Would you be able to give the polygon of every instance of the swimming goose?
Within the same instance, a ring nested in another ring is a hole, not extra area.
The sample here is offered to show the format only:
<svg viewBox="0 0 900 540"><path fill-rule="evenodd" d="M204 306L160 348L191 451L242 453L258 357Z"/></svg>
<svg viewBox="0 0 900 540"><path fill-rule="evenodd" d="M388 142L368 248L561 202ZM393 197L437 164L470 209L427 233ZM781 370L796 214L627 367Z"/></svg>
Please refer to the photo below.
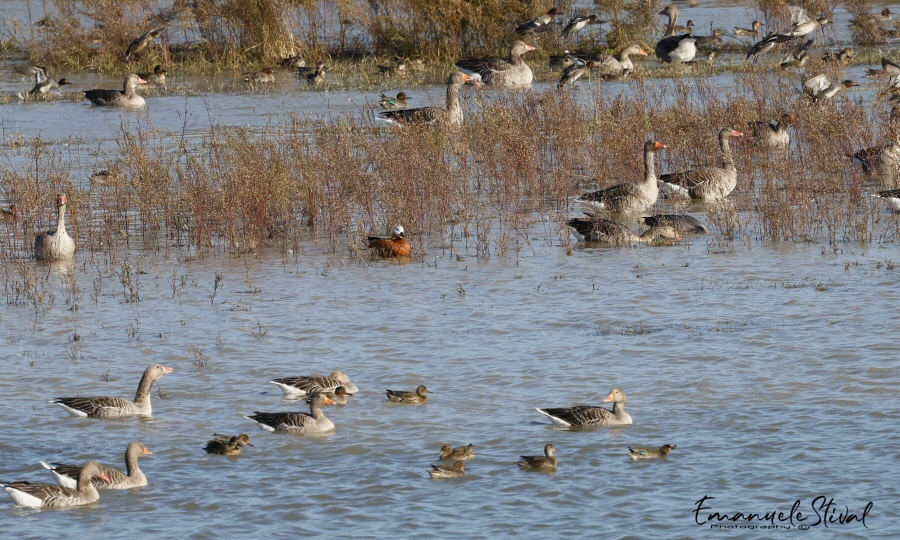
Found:
<svg viewBox="0 0 900 540"><path fill-rule="evenodd" d="M135 74L129 74L124 81L123 90L95 89L84 91L85 97L95 105L102 106L119 106L133 108L143 107L145 104L145 100L135 92L135 87L139 84L146 84L146 81L142 79Z"/></svg>
<svg viewBox="0 0 900 540"><path fill-rule="evenodd" d="M49 78L47 68L32 66L19 66L15 68L18 73L29 76L34 77L35 86L29 91L29 95L43 94L66 85L72 85L65 77L57 81Z"/></svg>
<svg viewBox="0 0 900 540"><path fill-rule="evenodd" d="M744 36L759 37L759 29L762 25L761 21L755 20L752 23L752 29L749 29L738 27L735 28L734 33L737 36Z"/></svg>
<svg viewBox="0 0 900 540"><path fill-rule="evenodd" d="M519 35L523 35L531 33L543 33L551 30L555 25L555 17L562 14L555 6L547 12L517 26L515 33Z"/></svg>
<svg viewBox="0 0 900 540"><path fill-rule="evenodd" d="M570 85L574 86L575 82L584 75L591 71L595 67L595 62L588 60L590 61L576 63L565 69L557 85L557 90L561 89L566 85Z"/></svg>
<svg viewBox="0 0 900 540"><path fill-rule="evenodd" d="M889 119L889 130L891 141L890 143L859 150L852 155L853 159L861 165L865 173L881 178L883 184L894 185L895 179L900 178L900 103L896 103L892 108ZM892 190L888 192L881 192L882 197L890 199L896 197Z"/></svg>
<svg viewBox="0 0 900 540"><path fill-rule="evenodd" d="M339 386L332 392L325 392L326 397L331 400L332 404L339 405L345 405L348 403L348 399L351 395L346 390L343 386ZM311 400L311 396L307 396L305 400L308 404Z"/></svg>
<svg viewBox="0 0 900 540"><path fill-rule="evenodd" d="M395 98L388 96L384 94L380 94L381 100L380 98L379 104L382 108L391 110L400 109L407 109L408 105L407 101L409 96L403 92L399 92Z"/></svg>
<svg viewBox="0 0 900 540"><path fill-rule="evenodd" d="M678 446L666 444L657 449L640 447L629 447L629 454L628 454L632 461L660 458L665 458L674 449Z"/></svg>
<svg viewBox="0 0 900 540"><path fill-rule="evenodd" d="M643 181L636 183L622 183L600 190L583 194L577 200L602 209L608 209L617 213L636 213L648 211L656 202L659 192L655 170L655 156L657 150L667 148L663 143L652 141L647 141L644 146L644 152L645 172Z"/></svg>
<svg viewBox="0 0 900 540"><path fill-rule="evenodd" d="M125 56L126 61L130 60L132 55L142 50L152 43L156 38L160 37L161 32L166 28L154 28L137 37L129 46L126 51Z"/></svg>
<svg viewBox="0 0 900 540"><path fill-rule="evenodd" d="M585 217L568 219L567 224L578 232L587 241L599 242L618 247L632 245L636 243L651 243L660 238L667 240L681 240L681 236L673 227L664 224L657 227L652 227L641 235L637 235L628 227L618 222L598 217Z"/></svg>
<svg viewBox="0 0 900 540"><path fill-rule="evenodd" d="M443 445L439 455L440 459L445 460L462 460L462 461L474 459L476 456L474 449L473 444L454 448L450 445Z"/></svg>
<svg viewBox="0 0 900 540"><path fill-rule="evenodd" d="M50 484L34 484L27 482L15 482L8 484L0 484L9 494L17 505L35 508L46 508L51 509L72 507L90 504L99 500L99 494L92 482L94 478L99 478L104 481L108 481L108 477L103 471L101 465L95 461L90 461L83 466L79 475L76 489Z"/></svg>
<svg viewBox="0 0 900 540"><path fill-rule="evenodd" d="M830 99L843 90L860 85L851 80L847 80L840 82L832 82L824 73L803 81L804 90L809 97L816 103Z"/></svg>
<svg viewBox="0 0 900 540"><path fill-rule="evenodd" d="M58 405L71 415L76 417L107 418L136 415L143 416L151 416L152 410L150 397L153 384L164 375L174 372L173 368L163 366L159 364L152 364L145 370L138 386L134 401L125 398L100 396L96 397L74 397L58 398L49 402Z"/></svg>
<svg viewBox="0 0 900 540"><path fill-rule="evenodd" d="M99 489L129 489L137 487L146 486L148 482L144 474L138 466L138 457L145 455L152 455L151 451L145 447L143 443L135 441L129 444L126 450L125 459L127 473L123 473L111 467L101 466L101 470L107 476L107 483L96 477L93 481L94 486ZM76 490L82 467L55 463L49 464L42 461L41 465L50 471L58 485Z"/></svg>
<svg viewBox="0 0 900 540"><path fill-rule="evenodd" d="M719 132L719 140L722 157L722 167L706 167L675 173L661 175L660 179L669 189L695 199L710 201L724 199L736 188L737 173L729 142L734 137L741 137L744 133L728 128L722 128Z"/></svg>
<svg viewBox="0 0 900 540"><path fill-rule="evenodd" d="M149 83L158 85L165 84L166 75L167 71L163 69L161 65L156 65L152 73L139 73L138 76Z"/></svg>
<svg viewBox="0 0 900 540"><path fill-rule="evenodd" d="M544 456L520 456L521 460L516 463L520 468L527 469L556 470L558 463L558 459L554 454L558 451L553 444L546 444L544 450Z"/></svg>
<svg viewBox="0 0 900 540"><path fill-rule="evenodd" d="M494 57L488 57L476 58L472 57L456 62L456 67L473 78L489 85L506 87L531 85L533 78L532 69L524 62L522 55L536 48L521 41L516 41L513 45L508 59L502 59Z"/></svg>
<svg viewBox="0 0 900 540"><path fill-rule="evenodd" d="M753 133L753 137L756 144L762 147L774 150L783 150L788 148L790 144L790 135L787 129L798 119L795 115L784 113L777 122L754 121L750 123Z"/></svg>
<svg viewBox="0 0 900 540"><path fill-rule="evenodd" d="M242 74L242 80L253 83L274 83L275 81L274 73L270 67L265 67L262 71L254 72L247 72Z"/></svg>
<svg viewBox="0 0 900 540"><path fill-rule="evenodd" d="M74 241L67 232L65 224L65 215L67 198L65 194L57 194L57 225L55 230L42 233L35 237L34 246L34 252L36 259L41 260L55 261L60 260L67 260L72 258L76 247Z"/></svg>
<svg viewBox="0 0 900 540"><path fill-rule="evenodd" d="M465 465L460 461L456 461L453 465L449 467L442 465L433 465L431 470L428 471L431 477L435 479L440 478L453 478L465 476Z"/></svg>
<svg viewBox="0 0 900 540"><path fill-rule="evenodd" d="M436 107L423 107L381 112L379 117L388 122L401 124L408 123L431 125L460 126L463 121L463 112L459 98L459 89L465 82L475 80L470 76L456 71L449 77L447 85L446 104L447 108L443 109Z"/></svg>
<svg viewBox="0 0 900 540"><path fill-rule="evenodd" d="M243 446L252 446L249 436L245 434L241 434L237 436L231 436L214 434L214 438L208 441L204 449L209 454L234 456L241 455Z"/></svg>
<svg viewBox="0 0 900 540"><path fill-rule="evenodd" d="M302 396L318 392L333 392L339 387L343 387L349 394L354 394L359 392L358 388L342 370L334 370L329 376L315 375L307 376L289 377L272 380L271 383L281 388L286 395L295 396Z"/></svg>
<svg viewBox="0 0 900 540"><path fill-rule="evenodd" d="M613 402L613 410L586 405L562 408L535 409L539 412L549 417L553 423L562 426L598 426L629 425L633 423L632 418L623 410L626 399L625 395L621 388L616 387L612 389L609 395L605 398L603 402Z"/></svg>
<svg viewBox="0 0 900 540"><path fill-rule="evenodd" d="M411 247L405 236L405 230L402 225L397 224L393 229L390 237L378 236L368 236L368 248L372 250L376 255L384 257L407 257L411 255Z"/></svg>
<svg viewBox="0 0 900 540"><path fill-rule="evenodd" d="M567 38L572 34L584 28L588 25L602 25L607 21L600 20L596 14L591 14L587 16L574 16L564 28L561 33L562 38Z"/></svg>
<svg viewBox="0 0 900 540"><path fill-rule="evenodd" d="M415 391L401 391L385 390L389 401L401 403L420 404L424 404L428 402L427 394L432 392L427 389L424 385L419 385Z"/></svg>
<svg viewBox="0 0 900 540"><path fill-rule="evenodd" d="M708 231L702 222L692 216L683 214L658 214L651 216L645 216L640 218L641 222L651 228L667 226L673 228L678 234L707 234Z"/></svg>
<svg viewBox="0 0 900 540"><path fill-rule="evenodd" d="M635 55L647 56L647 52L636 43L630 43L623 48L618 54L614 56L606 54L597 55L591 58L594 62L594 73L599 73L600 78L609 79L621 77L634 70L634 65L630 58L631 55Z"/></svg>
<svg viewBox="0 0 900 540"><path fill-rule="evenodd" d="M786 42L794 39L792 36L775 33L770 33L764 37L758 42L753 45L748 51L746 57L749 61L750 57L755 57L758 61L758 55L769 51L777 44Z"/></svg>
<svg viewBox="0 0 900 540"><path fill-rule="evenodd" d="M330 399L320 392L312 395L309 414L296 412L280 412L274 413L256 412L251 416L244 417L255 422L260 429L271 432L296 435L324 433L335 429L333 422L323 415L322 406L326 404L332 404Z"/></svg>

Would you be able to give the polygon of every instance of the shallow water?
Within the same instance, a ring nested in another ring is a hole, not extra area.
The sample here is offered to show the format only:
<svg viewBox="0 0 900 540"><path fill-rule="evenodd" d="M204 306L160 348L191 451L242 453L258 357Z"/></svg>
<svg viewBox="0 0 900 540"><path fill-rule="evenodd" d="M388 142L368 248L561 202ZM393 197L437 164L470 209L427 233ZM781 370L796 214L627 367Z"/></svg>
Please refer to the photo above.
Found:
<svg viewBox="0 0 900 540"><path fill-rule="evenodd" d="M371 538L417 535L480 538L509 536L700 537L710 526L696 524L695 503L706 495L713 512L788 513L796 499L813 525L812 500L821 495L859 515L872 502L866 525L830 523L828 530L842 538L894 538L900 525L897 507L899 376L892 364L897 356L897 244L845 244L837 254L819 244L730 244L712 236L690 238L677 246L607 249L581 243L568 252L547 222L538 222L518 256L478 259L473 248L455 255L436 238L424 238L425 260L405 265L382 259L360 264L332 256L313 238L296 254L269 250L252 257L194 259L133 251L141 302L127 302L119 276L100 273L84 258L73 267L34 265L47 279L53 307L36 315L34 306L0 302L0 343L4 344L0 393L0 481L51 481L39 460L80 463L92 458L120 468L125 446L142 440L155 454L140 461L151 485L127 492L101 492L100 503L81 509L42 512L0 504L0 528L20 538L139 536L194 538L302 534ZM120 125L146 123L172 136L205 131L210 125L267 126L279 115L357 114L382 91L311 90L288 76L266 92L249 92L231 75L171 78L164 96L152 96L142 111L105 110L66 100L0 106L4 139L15 132L73 146L73 158L85 165L96 152L113 152ZM257 411L305 410L305 403L285 401L271 378L328 372L342 368L362 390L347 406L325 409L337 430L324 437L294 437L263 433L242 416ZM154 418L101 421L70 418L47 400L75 394L132 396L143 368L155 361L175 368L154 394ZM533 408L600 402L614 385L625 389L633 426L578 431L556 428ZM462 479L432 481L426 472L445 443L475 444L478 455ZM212 433L248 433L255 444L237 459L206 455L201 449ZM549 441L559 448L560 470L551 474L519 471L514 464L520 454L538 454ZM425 406L388 404L383 389L410 389L425 383L434 393ZM667 443L679 445L667 460L630 463L628 445L658 446ZM753 16L723 3L688 18L733 16L742 25ZM412 88L414 104L441 103L442 86ZM115 77L84 76L75 90L120 84ZM0 92L27 90L27 83L3 69ZM624 83L604 84L604 97L629 90ZM712 81L726 91L737 83L730 74ZM579 89L582 100L593 99L594 82ZM208 366L198 366L191 348L201 349ZM216 272L225 278L211 302ZM864 66L848 69L850 78L863 74Z"/></svg>

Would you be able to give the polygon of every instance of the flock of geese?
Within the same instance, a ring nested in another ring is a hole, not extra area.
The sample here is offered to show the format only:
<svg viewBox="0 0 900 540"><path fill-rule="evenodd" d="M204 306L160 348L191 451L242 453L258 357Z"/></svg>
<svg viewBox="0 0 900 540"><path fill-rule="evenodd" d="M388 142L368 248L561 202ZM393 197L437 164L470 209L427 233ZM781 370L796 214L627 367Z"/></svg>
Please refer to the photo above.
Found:
<svg viewBox="0 0 900 540"><path fill-rule="evenodd" d="M92 460L81 466L40 462L52 475L57 484L21 482L0 484L17 505L45 509L81 506L99 501L99 489L129 489L149 484L137 461L140 457L153 454L140 440L129 443L125 453L126 473ZM329 376L319 375L279 378L269 382L279 387L288 398L304 398L309 404L311 412L256 412L245 417L267 432L294 435L307 435L327 433L335 430L335 424L324 415L323 405L347 404L347 397L358 393L359 389L342 370L335 370ZM133 400L106 396L58 398L50 401L74 417L103 419L136 416L148 417L152 416L151 391L156 381L174 369L153 363L144 371ZM633 424L632 418L624 409L626 398L621 388L613 388L604 401L613 403L612 409L596 406L581 405L572 407L536 409L557 425L568 427L600 427ZM476 458L473 444L454 448L450 445L443 445L438 458L443 461L454 461L452 465L436 464L428 472L432 478L452 478L466 475L464 462ZM203 449L210 454L234 456L242 454L242 447L253 446L247 434L234 436L215 434ZM555 471L558 465L557 450L553 444L546 444L543 455L521 456L517 465L523 469ZM426 405L430 391L422 384L414 391L386 390L389 402ZM630 447L628 455L632 461L666 457L676 446L667 444L658 448Z"/></svg>

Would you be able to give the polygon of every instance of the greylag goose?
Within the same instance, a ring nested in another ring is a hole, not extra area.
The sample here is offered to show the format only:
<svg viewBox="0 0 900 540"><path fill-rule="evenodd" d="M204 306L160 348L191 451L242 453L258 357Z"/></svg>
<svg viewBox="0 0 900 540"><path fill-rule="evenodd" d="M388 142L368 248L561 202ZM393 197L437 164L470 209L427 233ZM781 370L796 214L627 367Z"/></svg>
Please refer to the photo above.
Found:
<svg viewBox="0 0 900 540"><path fill-rule="evenodd" d="M759 29L762 25L761 21L755 20L752 23L752 28L750 29L738 27L735 28L734 33L736 36L755 37L759 37Z"/></svg>
<svg viewBox="0 0 900 540"><path fill-rule="evenodd" d="M659 192L655 170L655 155L657 150L667 148L663 143L652 141L647 141L644 146L644 152L645 172L643 181L636 183L624 183L615 185L608 188L584 194L579 197L578 201L603 209L607 209L619 213L636 213L648 211L656 202Z"/></svg>
<svg viewBox="0 0 900 540"><path fill-rule="evenodd" d="M591 14L587 16L574 16L562 31L561 35L564 39L586 27L588 25L602 25L607 21L600 20L596 14Z"/></svg>
<svg viewBox="0 0 900 540"><path fill-rule="evenodd" d="M663 38L674 36L679 33L691 33L693 28L693 21L689 21L688 27L684 26L678 26L677 21L679 12L677 7L673 5L667 5L657 15L666 16L668 20Z"/></svg>
<svg viewBox="0 0 900 540"><path fill-rule="evenodd" d="M885 145L881 145L859 150L851 157L861 165L865 173L881 178L884 184L893 185L895 179L900 178L900 103L893 105L889 119L889 129L891 142ZM892 192L882 192L882 197L891 198L896 195L885 196L884 193L893 193Z"/></svg>
<svg viewBox="0 0 900 540"><path fill-rule="evenodd" d="M783 150L788 148L790 144L790 135L787 129L798 119L795 115L784 113L777 122L754 121L750 123L753 133L754 141L761 147L774 150Z"/></svg>
<svg viewBox="0 0 900 540"><path fill-rule="evenodd" d="M769 51L777 44L786 42L795 39L791 36L778 33L770 33L752 46L748 51L746 57L748 60L752 57L758 58L759 55Z"/></svg>
<svg viewBox="0 0 900 540"><path fill-rule="evenodd" d="M520 456L521 461L515 463L521 468L526 469L549 470L556 470L558 465L558 459L554 454L558 451L553 444L546 444L544 450L544 456Z"/></svg>
<svg viewBox="0 0 900 540"><path fill-rule="evenodd" d="M386 394L390 402L417 404L424 404L428 402L427 394L432 392L427 389L424 385L419 385L415 391L400 391L386 390Z"/></svg>
<svg viewBox="0 0 900 540"><path fill-rule="evenodd" d="M145 447L143 443L135 441L129 444L126 450L125 459L127 473L123 473L111 467L101 466L101 470L107 476L107 481L103 482L98 477L93 480L94 486L100 489L128 489L145 486L148 482L144 474L139 467L138 458L145 455L152 455L151 451ZM78 479L81 473L82 467L55 463L49 464L42 461L41 465L50 471L58 485L77 490Z"/></svg>
<svg viewBox="0 0 900 540"><path fill-rule="evenodd" d="M15 68L17 72L34 78L35 86L29 91L29 95L43 94L66 85L72 85L65 77L57 81L50 78L46 68L42 67L28 66L19 66Z"/></svg>
<svg viewBox="0 0 900 540"><path fill-rule="evenodd" d="M263 68L263 70L255 72L247 72L242 74L242 79L247 82L256 83L275 83L275 78L274 73L270 67Z"/></svg>
<svg viewBox="0 0 900 540"><path fill-rule="evenodd" d="M476 456L474 449L473 444L454 448L450 445L442 445L439 456L441 460L460 460L464 461L474 459Z"/></svg>
<svg viewBox="0 0 900 540"><path fill-rule="evenodd" d="M572 65L565 69L558 83L557 88L558 90L567 85L574 85L575 82L584 75L591 71L596 64L590 60L586 62L579 62Z"/></svg>
<svg viewBox="0 0 900 540"><path fill-rule="evenodd" d="M67 200L65 194L57 194L57 225L55 230L42 233L35 237L34 246L34 254L37 259L50 261L67 260L73 257L75 250L75 242L67 232L65 224L65 215Z"/></svg>
<svg viewBox="0 0 900 540"><path fill-rule="evenodd" d="M318 392L333 392L339 387L343 387L349 394L354 394L359 392L358 388L342 370L335 370L328 376L316 375L281 378L269 381L282 389L285 394L295 396L302 396Z"/></svg>
<svg viewBox="0 0 900 540"><path fill-rule="evenodd" d="M144 372L137 389L134 402L125 398L100 396L96 397L74 397L58 398L50 402L58 405L71 415L76 417L107 418L137 415L142 416L151 416L152 410L150 397L153 384L163 376L173 372L173 368L163 366L159 364L152 364Z"/></svg>
<svg viewBox="0 0 900 540"><path fill-rule="evenodd" d="M440 464L431 466L433 467L428 472L433 479L446 478L453 478L465 476L465 465L460 461L456 461L452 466L448 467Z"/></svg>
<svg viewBox="0 0 900 540"><path fill-rule="evenodd" d="M489 85L506 87L531 85L533 78L532 69L523 60L522 55L535 49L533 46L528 45L522 41L516 41L513 45L508 59L502 59L495 57L469 58L456 62L456 67L473 78Z"/></svg>
<svg viewBox="0 0 900 540"><path fill-rule="evenodd" d="M161 65L155 65L153 72L147 73L139 73L138 76L142 79L146 81L150 84L154 84L159 85L165 84L167 70L163 69Z"/></svg>
<svg viewBox="0 0 900 540"><path fill-rule="evenodd" d="M83 466L77 482L77 490L52 484L34 484L27 482L15 482L8 484L0 484L6 490L17 505L35 508L46 508L51 509L72 507L90 504L99 500L99 494L92 481L95 477L108 482L107 477L99 463L95 461L90 461Z"/></svg>
<svg viewBox="0 0 900 540"><path fill-rule="evenodd" d="M612 389L609 395L605 398L603 402L613 402L613 409L611 410L601 407L583 405L563 408L557 408L535 409L539 412L549 417L553 423L562 426L600 426L629 425L633 423L632 418L623 410L626 399L624 392L618 387Z"/></svg>
<svg viewBox="0 0 900 540"><path fill-rule="evenodd" d="M678 446L666 444L657 449L640 447L629 447L629 454L628 454L632 461L651 459L665 458L674 449Z"/></svg>
<svg viewBox="0 0 900 540"><path fill-rule="evenodd" d="M531 33L543 33L551 30L555 25L555 16L563 14L555 7L553 7L545 14L540 15L532 19L517 26L515 33L519 35L523 35Z"/></svg>
<svg viewBox="0 0 900 540"><path fill-rule="evenodd" d="M613 56L605 54L601 54L591 58L594 62L594 73L599 73L599 76L606 79L618 78L634 71L634 65L630 58L631 55L647 56L647 52L636 43L630 43L623 48L617 55Z"/></svg>
<svg viewBox="0 0 900 540"><path fill-rule="evenodd" d="M271 432L298 435L325 433L335 429L334 423L324 415L322 408L324 404L331 404L331 400L321 393L312 394L309 414L296 412L279 412L275 413L257 412L251 416L244 417L255 422L260 429Z"/></svg>
<svg viewBox="0 0 900 540"><path fill-rule="evenodd" d="M231 436L214 434L214 438L208 441L204 449L209 454L234 456L241 455L242 451L242 447L248 446L252 446L249 436L245 434L241 434L237 436Z"/></svg>
<svg viewBox="0 0 900 540"><path fill-rule="evenodd" d="M137 37L128 47L125 54L125 60L128 61L134 53L140 52L153 42L156 38L160 37L161 33L165 28L154 28Z"/></svg>
<svg viewBox="0 0 900 540"><path fill-rule="evenodd" d="M146 84L146 81L142 79L135 74L129 74L124 81L123 90L95 89L84 91L85 97L94 104L100 106L118 106L132 108L138 108L145 106L145 100L134 91L138 84Z"/></svg>
<svg viewBox="0 0 900 540"><path fill-rule="evenodd" d="M368 248L379 256L386 257L407 257L411 255L411 246L405 237L405 230L402 225L397 224L393 229L389 237L381 236L368 236Z"/></svg>
<svg viewBox="0 0 900 540"><path fill-rule="evenodd" d="M624 224L598 217L588 217L586 218L574 218L567 221L568 225L573 228L587 241L593 241L615 246L628 246L639 242L651 243L660 238L667 240L680 240L681 236L673 227L665 224L651 228L639 236Z"/></svg>
<svg viewBox="0 0 900 540"><path fill-rule="evenodd" d="M400 109L407 109L408 105L407 101L409 96L402 91L397 94L396 98L391 97L381 93L379 104L383 109L393 110Z"/></svg>
<svg viewBox="0 0 900 540"><path fill-rule="evenodd" d="M432 125L460 126L463 121L463 110L460 103L459 94L460 88L465 82L474 80L471 76L458 72L454 72L447 81L446 109L435 107L423 107L381 112L379 117L390 123L408 123Z"/></svg>
<svg viewBox="0 0 900 540"><path fill-rule="evenodd" d="M689 196L693 199L711 201L723 199L729 195L736 187L737 173L729 142L734 137L740 137L744 133L728 128L721 128L718 138L722 155L722 167L706 167L675 173L661 175L660 180L666 184L666 188L674 192Z"/></svg>
<svg viewBox="0 0 900 540"><path fill-rule="evenodd" d="M833 98L838 92L853 87L860 85L851 80L845 80L841 82L833 82L824 74L820 74L804 81L803 86L806 93L814 102L818 103Z"/></svg>
<svg viewBox="0 0 900 540"><path fill-rule="evenodd" d="M343 386L339 386L332 392L325 392L326 397L330 399L333 404L338 405L345 405L348 403L348 399L351 395L346 390ZM308 403L312 400L311 396L307 396L304 400Z"/></svg>
<svg viewBox="0 0 900 540"><path fill-rule="evenodd" d="M707 234L707 230L703 223L693 216L681 214L658 214L651 216L645 216L640 218L642 223L652 228L659 227L670 227L680 234Z"/></svg>

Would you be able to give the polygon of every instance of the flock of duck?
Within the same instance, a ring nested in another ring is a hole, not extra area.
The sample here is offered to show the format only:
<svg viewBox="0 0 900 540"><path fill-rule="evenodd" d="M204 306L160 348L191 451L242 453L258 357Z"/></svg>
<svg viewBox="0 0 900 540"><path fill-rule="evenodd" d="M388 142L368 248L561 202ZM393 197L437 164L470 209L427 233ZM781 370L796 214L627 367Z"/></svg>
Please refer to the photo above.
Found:
<svg viewBox="0 0 900 540"><path fill-rule="evenodd" d="M153 454L140 440L129 443L125 453L126 473L92 460L81 466L40 462L52 475L57 484L21 482L0 484L17 505L45 509L81 506L99 501L99 489L129 489L148 485L148 481L137 461L142 456ZM359 389L342 370L335 370L329 376L317 375L279 378L269 382L279 387L288 398L304 398L309 404L311 412L256 412L245 417L266 432L294 435L313 435L335 431L335 424L322 412L325 405L346 405L348 397L358 393ZM152 413L151 396L153 385L162 377L173 372L172 368L153 363L144 371L133 401L126 398L105 396L58 398L50 401L74 417L104 419L134 416L150 417ZM584 405L570 407L537 409L557 426L600 427L632 424L632 418L624 409L626 398L621 388L613 388L603 402L613 402L613 409ZM476 458L473 444L454 448L443 444L438 459L455 462L451 465L436 464L428 472L432 478L452 478L466 475L464 462ZM253 446L247 433L234 436L215 434L203 449L210 454L233 456L241 455L243 447ZM555 471L558 465L557 450L553 444L546 444L543 456L521 456L517 465L523 469ZM413 391L385 390L389 402L407 404L427 404L430 391L423 384ZM676 446L667 444L659 448L631 447L628 454L632 461L666 457Z"/></svg>

